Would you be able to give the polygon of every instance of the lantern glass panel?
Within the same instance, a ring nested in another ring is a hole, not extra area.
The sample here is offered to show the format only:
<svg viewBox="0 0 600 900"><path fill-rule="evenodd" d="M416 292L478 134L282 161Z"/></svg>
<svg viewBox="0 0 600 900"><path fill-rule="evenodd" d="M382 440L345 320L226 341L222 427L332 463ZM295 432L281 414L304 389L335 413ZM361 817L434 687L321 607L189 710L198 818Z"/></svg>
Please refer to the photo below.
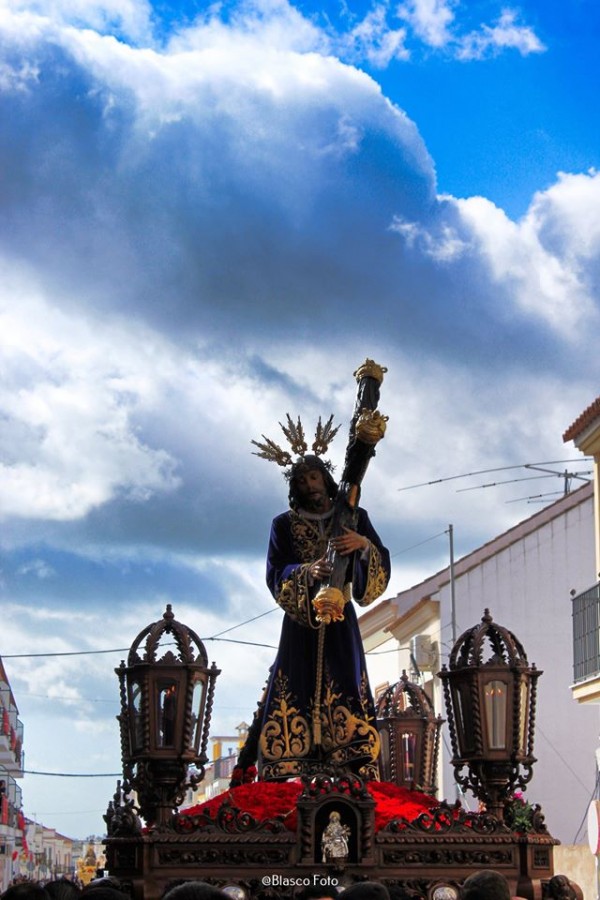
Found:
<svg viewBox="0 0 600 900"><path fill-rule="evenodd" d="M403 773L404 780L407 784L415 781L416 744L416 735L409 732L405 732L401 734L401 746Z"/></svg>
<svg viewBox="0 0 600 900"><path fill-rule="evenodd" d="M387 781L392 779L390 752L390 739L389 732L387 727L380 727L379 734L381 747L379 760L383 779Z"/></svg>
<svg viewBox="0 0 600 900"><path fill-rule="evenodd" d="M200 675L196 675L197 679L194 684L191 713L192 725L191 736L192 734L192 745L197 751L199 747L202 735L202 726L206 693L206 687L204 678Z"/></svg>
<svg viewBox="0 0 600 900"><path fill-rule="evenodd" d="M524 677L519 686L520 696L519 721L519 750L521 754L526 755L528 726L529 700L529 691L527 682Z"/></svg>
<svg viewBox="0 0 600 900"><path fill-rule="evenodd" d="M140 682L132 681L129 687L130 738L130 753L135 754L143 751L143 742L144 736L143 732L142 703L142 688Z"/></svg>
<svg viewBox="0 0 600 900"><path fill-rule="evenodd" d="M460 682L453 691L454 699L454 707L457 723L457 733L459 745L459 752L461 756L465 756L475 751L475 735L472 717L472 708L470 683Z"/></svg>
<svg viewBox="0 0 600 900"><path fill-rule="evenodd" d="M176 682L171 679L159 681L157 685L157 698L158 710L157 721L158 725L157 736L158 737L157 744L160 747L173 747L175 740L175 729L177 709L177 696L178 686Z"/></svg>
<svg viewBox="0 0 600 900"><path fill-rule="evenodd" d="M485 714L487 731L487 742L490 750L499 750L506 749L506 736L507 686L502 680L494 680L485 684L484 693Z"/></svg>

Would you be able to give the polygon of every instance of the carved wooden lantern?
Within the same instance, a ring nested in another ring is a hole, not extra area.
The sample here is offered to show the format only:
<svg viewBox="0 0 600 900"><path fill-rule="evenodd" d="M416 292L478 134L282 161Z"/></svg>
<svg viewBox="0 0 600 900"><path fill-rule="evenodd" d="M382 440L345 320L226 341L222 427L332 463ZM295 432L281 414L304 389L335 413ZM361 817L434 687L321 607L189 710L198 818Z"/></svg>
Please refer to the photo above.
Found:
<svg viewBox="0 0 600 900"><path fill-rule="evenodd" d="M125 790L136 790L141 815L150 823L164 824L171 817L174 807L182 802L183 794L189 782L196 784L204 778L204 767L208 759L206 752L216 677L220 671L213 662L209 669L207 654L203 643L191 629L175 620L170 604L160 620L146 627L135 639L129 652L127 666L123 660L116 672L119 676L121 699L120 727ZM195 766L195 773L190 777L190 766Z"/></svg>
<svg viewBox="0 0 600 900"><path fill-rule="evenodd" d="M440 730L444 720L440 717L436 717L431 702L423 689L410 681L404 670L400 680L384 692L377 700L377 722L381 743L380 765L382 779L410 789L416 789L431 794L437 793L436 775Z"/></svg>
<svg viewBox="0 0 600 900"><path fill-rule="evenodd" d="M543 673L529 664L523 646L509 630L495 623L487 608L480 624L465 632L458 640L451 651L448 669L445 665L439 675L443 682L453 754L452 762L456 779L463 788L470 788L492 814L502 817L505 803L517 788L524 788L532 777L535 710L537 678ZM469 769L466 777L459 774L465 765Z"/></svg>

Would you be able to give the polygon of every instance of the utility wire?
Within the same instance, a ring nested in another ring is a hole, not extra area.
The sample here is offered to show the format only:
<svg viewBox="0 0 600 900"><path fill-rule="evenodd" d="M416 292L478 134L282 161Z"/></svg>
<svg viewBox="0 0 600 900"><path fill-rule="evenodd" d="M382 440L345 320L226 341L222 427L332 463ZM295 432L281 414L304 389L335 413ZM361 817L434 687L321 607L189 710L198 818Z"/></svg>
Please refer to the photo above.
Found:
<svg viewBox="0 0 600 900"><path fill-rule="evenodd" d="M575 835L573 842L573 844L576 844L585 822L587 818L589 805L592 800L597 792L600 782L600 770L598 770L593 790L591 795L586 805L586 809L583 818Z"/></svg>
<svg viewBox="0 0 600 900"><path fill-rule="evenodd" d="M73 651L63 651L39 653L9 654L0 653L0 659L25 659L101 655L123 653L129 653L130 647L124 648L115 648L99 650ZM277 611L280 607L274 606L266 611L253 617L221 631L209 637L200 638L203 642L214 641L220 641L277 650L277 646L261 643L228 638L223 638L222 636ZM448 533L447 529L422 541L402 549L391 555L391 559L395 557L432 541ZM386 653L392 651L380 651Z"/></svg>
<svg viewBox="0 0 600 900"><path fill-rule="evenodd" d="M580 458L576 459L568 459L538 462L534 463L511 465L492 468L488 468L465 473L459 475L447 476L424 482L401 487L396 490L403 491L468 477L495 472L507 471L512 469L527 468L532 468L536 466L551 465L574 462L583 463L589 461L588 457Z"/></svg>
<svg viewBox="0 0 600 900"><path fill-rule="evenodd" d="M131 648L117 648L101 650L75 651L52 652L42 653L14 654L0 654L0 658L5 659L18 659L79 656L105 654L128 653ZM215 636L211 637L202 638L202 642L219 641L273 649L277 649L276 646L263 643L224 638ZM233 626L234 629L246 623L241 623L237 626Z"/></svg>
<svg viewBox="0 0 600 900"><path fill-rule="evenodd" d="M129 652L130 647L97 650L75 651L63 651L39 653L9 654L0 653L0 659L27 659L69 657L114 654L120 653L124 654ZM245 626L277 611L279 607L275 606L270 609L253 617L221 631L209 637L200 638L203 642L220 641L261 648L277 650L278 646L262 643L222 637L232 631ZM398 551L390 556L393 558L432 541L448 533L447 529L421 541ZM380 651L368 651L370 655L384 654L407 648L395 648L394 650ZM97 702L109 702L107 701L93 701Z"/></svg>
<svg viewBox="0 0 600 900"><path fill-rule="evenodd" d="M567 759L560 753L536 721L536 733L539 733L545 740L549 746L557 755L565 767L565 768L569 770L573 776L586 791L588 786L581 779L576 771L572 767Z"/></svg>
<svg viewBox="0 0 600 900"><path fill-rule="evenodd" d="M278 607L274 606L268 610L250 619L219 632L211 638L207 638L204 640L214 640L231 631L253 622L265 616L269 615L273 612L277 611Z"/></svg>
<svg viewBox="0 0 600 900"><path fill-rule="evenodd" d="M123 773L75 773L47 772L35 770L29 770L23 769L24 774L52 777L77 778L94 778L115 777L122 778ZM221 756L215 759L209 760L208 765L213 765L218 762L226 761L232 758L234 754L221 755ZM232 740L227 743L235 743L239 738L232 736Z"/></svg>
<svg viewBox="0 0 600 900"><path fill-rule="evenodd" d="M116 773L68 773L48 772L33 770L23 770L23 774L51 777L74 778L98 778L113 777L122 778L123 774L122 772Z"/></svg>
<svg viewBox="0 0 600 900"><path fill-rule="evenodd" d="M426 539L396 552L392 554L390 558L394 558L401 554L409 551L423 545L436 539L448 533L447 529Z"/></svg>

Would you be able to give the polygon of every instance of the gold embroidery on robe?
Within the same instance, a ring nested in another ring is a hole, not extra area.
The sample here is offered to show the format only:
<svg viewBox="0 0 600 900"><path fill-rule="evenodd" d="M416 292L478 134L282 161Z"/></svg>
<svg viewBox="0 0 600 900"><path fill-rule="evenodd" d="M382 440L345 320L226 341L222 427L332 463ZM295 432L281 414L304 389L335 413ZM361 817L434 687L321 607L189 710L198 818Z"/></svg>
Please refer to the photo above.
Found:
<svg viewBox="0 0 600 900"><path fill-rule="evenodd" d="M363 607L367 606L383 594L387 587L389 578L389 574L383 566L379 550L375 545L371 543L369 554L368 566L367 581L364 593L361 598L355 598L356 602Z"/></svg>
<svg viewBox="0 0 600 900"><path fill-rule="evenodd" d="M378 732L373 723L373 716L369 714L367 694L367 675L363 672L361 680L359 703L361 712L358 716L346 706L338 702L342 696L341 692L336 692L331 678L327 677L325 684L321 710L322 726L322 745L325 752L329 754L332 763L342 765L358 758L369 758L375 763L380 753L380 741Z"/></svg>
<svg viewBox="0 0 600 900"><path fill-rule="evenodd" d="M300 562L309 563L325 555L333 521L333 516L326 519L312 520L301 515L292 509L289 513L290 519L290 526L294 547L298 555ZM319 525L323 525L322 530Z"/></svg>
<svg viewBox="0 0 600 900"><path fill-rule="evenodd" d="M296 569L290 578L282 582L276 601L281 608L295 621L302 625L309 625L309 598L310 590L307 577L308 573L308 565L303 564Z"/></svg>
<svg viewBox="0 0 600 900"><path fill-rule="evenodd" d="M280 670L277 674L275 681L275 694L269 718L263 726L260 737L260 748L263 759L275 761L306 756L310 750L311 742L311 734L308 720L301 715L288 688L288 680Z"/></svg>
<svg viewBox="0 0 600 900"><path fill-rule="evenodd" d="M326 761L343 769L352 768L355 762L362 761L365 774L374 777L380 748L379 735L368 712L367 685L366 673L362 673L359 702L360 711L358 715L340 701L342 694L336 690L331 677L326 679L321 707L322 740L321 745ZM262 762L262 777L266 779L273 778L292 777L309 770L314 761L308 759L312 746L311 720L301 715L295 699L288 688L288 678L279 670L274 683L275 692L269 717L263 726L260 737L260 747Z"/></svg>
<svg viewBox="0 0 600 900"><path fill-rule="evenodd" d="M318 521L307 519L294 511L290 511L290 528L295 549L302 565L298 567L290 578L282 582L276 601L293 620L303 625L310 625L310 586L308 582L308 566L315 560L326 554L333 518L326 519L322 533ZM388 574L383 566L379 549L371 542L367 566L366 586L362 597L353 599L361 606L366 607L383 594L388 584ZM346 602L352 597L352 586L350 581L342 588Z"/></svg>

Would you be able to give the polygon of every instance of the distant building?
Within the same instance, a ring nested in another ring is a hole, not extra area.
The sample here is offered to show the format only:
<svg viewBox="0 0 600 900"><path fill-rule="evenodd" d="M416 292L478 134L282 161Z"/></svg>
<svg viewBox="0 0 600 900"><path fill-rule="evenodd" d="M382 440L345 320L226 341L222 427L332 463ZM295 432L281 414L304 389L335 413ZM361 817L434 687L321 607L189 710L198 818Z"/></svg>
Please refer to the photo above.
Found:
<svg viewBox="0 0 600 900"><path fill-rule="evenodd" d="M26 818L26 864L21 864L20 873L33 879L42 881L54 879L66 876L71 877L75 874L74 855L74 840L61 834L54 829L43 825Z"/></svg>
<svg viewBox="0 0 600 900"><path fill-rule="evenodd" d="M72 840L53 829L32 821L24 816L22 806L22 791L16 780L24 775L23 728L10 684L3 663L0 658L0 801L1 805L0 828L0 892L4 891L15 876L23 876L38 880L43 880L73 874Z"/></svg>
<svg viewBox="0 0 600 900"><path fill-rule="evenodd" d="M236 728L237 735L215 736L210 738L212 749L212 761L206 765L205 777L195 789L189 789L184 802L181 808L188 808L204 802L222 793L228 789L239 751L245 742L248 731L248 723L242 722Z"/></svg>
<svg viewBox="0 0 600 900"><path fill-rule="evenodd" d="M454 563L454 586L457 636L480 621L485 608L489 608L494 620L514 632L523 644L529 660L545 673L539 680L534 753L538 759L526 797L542 805L551 833L568 845L586 839L581 827L596 781L589 748L597 746L598 712L572 704L570 685L572 681L571 596L587 588L598 570L594 550L594 494L592 484L586 484ZM417 678L433 700L436 712L446 715L437 673L447 658L453 642L450 566L374 607L358 619L367 652L368 665L371 683L375 691L397 681L403 670ZM450 754L447 736L443 742L439 796L451 801L457 797L452 770L447 764ZM470 794L471 808L476 807Z"/></svg>
<svg viewBox="0 0 600 900"><path fill-rule="evenodd" d="M10 883L23 850L24 822L22 811L22 791L16 780L23 777L23 726L18 717L18 711L3 663L0 658L0 890L4 891Z"/></svg>

